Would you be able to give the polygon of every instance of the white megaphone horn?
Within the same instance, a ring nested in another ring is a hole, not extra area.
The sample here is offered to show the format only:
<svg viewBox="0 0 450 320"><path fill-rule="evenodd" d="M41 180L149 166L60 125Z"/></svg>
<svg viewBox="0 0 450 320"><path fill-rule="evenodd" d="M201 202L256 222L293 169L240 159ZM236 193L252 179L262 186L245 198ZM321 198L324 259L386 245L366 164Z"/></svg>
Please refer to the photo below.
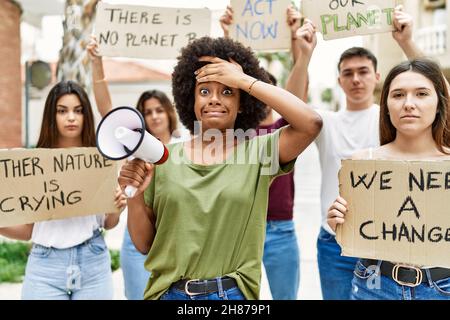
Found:
<svg viewBox="0 0 450 320"><path fill-rule="evenodd" d="M168 158L169 154L167 149L162 142L146 131L144 118L139 111L131 107L122 106L122 107L115 108L106 114L100 122L97 128L96 137L96 144L99 151L104 157L113 160L120 160L129 157L135 157L154 164L163 164ZM133 197L137 189L133 186L128 185L125 189L125 194L129 197Z"/></svg>

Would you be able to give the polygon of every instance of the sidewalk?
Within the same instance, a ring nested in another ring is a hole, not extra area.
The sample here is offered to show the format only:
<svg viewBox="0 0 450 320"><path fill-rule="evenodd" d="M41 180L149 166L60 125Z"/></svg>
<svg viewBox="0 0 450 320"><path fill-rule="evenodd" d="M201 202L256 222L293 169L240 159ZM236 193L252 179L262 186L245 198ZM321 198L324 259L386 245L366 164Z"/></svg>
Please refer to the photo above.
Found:
<svg viewBox="0 0 450 320"><path fill-rule="evenodd" d="M296 224L296 229L300 248L301 264L301 275L298 299L303 300L316 300L321 299L321 294L316 255L316 241L320 226L320 204L319 200L320 184L320 166L318 160L317 148L313 145L307 149L297 161L295 169L295 180L296 194L294 211L295 211L294 219ZM123 215L117 227L107 232L106 239L109 248L120 250L124 229L126 225L126 216ZM0 300L16 300L20 299L21 293L21 284L0 284ZM114 291L114 300L125 300L122 272L120 269L113 273ZM263 273L261 287L260 299L267 300L272 299L264 268Z"/></svg>

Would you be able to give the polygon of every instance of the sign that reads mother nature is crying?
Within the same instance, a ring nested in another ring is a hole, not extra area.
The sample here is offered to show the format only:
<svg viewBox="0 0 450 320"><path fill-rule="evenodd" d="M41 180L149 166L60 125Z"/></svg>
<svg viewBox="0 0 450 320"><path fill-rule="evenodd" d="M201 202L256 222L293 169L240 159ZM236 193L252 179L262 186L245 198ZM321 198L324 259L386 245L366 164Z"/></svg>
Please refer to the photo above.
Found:
<svg viewBox="0 0 450 320"><path fill-rule="evenodd" d="M325 40L341 38L353 36L387 32L394 30L393 21L394 8L404 2L401 0L302 0L302 12L305 17L313 21Z"/></svg>

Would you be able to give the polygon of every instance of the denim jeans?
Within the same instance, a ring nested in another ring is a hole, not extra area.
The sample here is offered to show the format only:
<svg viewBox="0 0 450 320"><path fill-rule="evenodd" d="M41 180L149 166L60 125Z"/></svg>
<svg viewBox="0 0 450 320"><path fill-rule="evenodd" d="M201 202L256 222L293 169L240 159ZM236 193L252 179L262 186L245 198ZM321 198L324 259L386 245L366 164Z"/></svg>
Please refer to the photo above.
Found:
<svg viewBox="0 0 450 320"><path fill-rule="evenodd" d="M263 261L273 300L296 300L297 296L300 278L300 257L295 228L293 220L283 220L277 221L267 221L266 230L266 235L264 247Z"/></svg>
<svg viewBox="0 0 450 320"><path fill-rule="evenodd" d="M317 242L317 254L322 294L324 300L349 300L351 293L353 275L353 271L357 262L357 258L341 256L341 248L337 243L334 236L327 232L327 231L321 227Z"/></svg>
<svg viewBox="0 0 450 320"><path fill-rule="evenodd" d="M358 260L354 270L354 277L352 281L352 288L351 299L354 300L450 300L450 277L436 281L429 280L428 283L423 283L415 287L403 286L397 283L390 277L378 274L377 266L366 267ZM428 272L428 279L431 279Z"/></svg>
<svg viewBox="0 0 450 320"><path fill-rule="evenodd" d="M22 299L27 300L111 300L113 297L113 287L110 255L103 238L98 230L92 238L79 245L65 249L58 249L35 244L34 243L28 259L22 289Z"/></svg>
<svg viewBox="0 0 450 320"><path fill-rule="evenodd" d="M173 287L173 286L168 289L160 298L160 300L246 300L240 289L236 286L226 290L221 289L221 281L219 277L218 281L219 285L219 291L214 293L194 295L190 296L185 292Z"/></svg>
<svg viewBox="0 0 450 320"><path fill-rule="evenodd" d="M128 300L142 300L144 293L150 274L150 272L145 269L144 264L148 255L144 255L136 249L131 239L127 228L125 228L125 232L120 254L120 258L124 281L125 295Z"/></svg>

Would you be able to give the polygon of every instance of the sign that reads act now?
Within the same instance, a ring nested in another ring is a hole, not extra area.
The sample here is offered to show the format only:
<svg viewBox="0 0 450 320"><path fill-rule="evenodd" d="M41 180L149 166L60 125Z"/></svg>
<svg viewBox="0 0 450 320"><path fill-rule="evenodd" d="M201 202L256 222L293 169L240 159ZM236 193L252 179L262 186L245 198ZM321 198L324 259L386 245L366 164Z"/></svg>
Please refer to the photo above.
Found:
<svg viewBox="0 0 450 320"><path fill-rule="evenodd" d="M365 258L378 259L416 265L450 267L450 191L450 161L397 161L375 160L344 160L339 174L340 194L348 203L348 211L345 217L345 222L337 228L337 241L341 246L343 255Z"/></svg>
<svg viewBox="0 0 450 320"><path fill-rule="evenodd" d="M116 56L152 59L174 59L179 55L180 49L192 41L210 34L211 18L210 10L204 9L165 8L142 6L115 5L99 2L96 15L95 32L99 46L100 54L106 56Z"/></svg>
<svg viewBox="0 0 450 320"><path fill-rule="evenodd" d="M393 23L394 11L395 7L403 3L403 0L302 0L302 11L304 16L313 21L325 40L348 37L352 36L386 32L394 30Z"/></svg>
<svg viewBox="0 0 450 320"><path fill-rule="evenodd" d="M287 23L287 10L292 1L288 0L231 0L231 4L234 12L233 19L233 23L230 29L230 37L255 50L289 50L291 43L291 38L290 29Z"/></svg>
<svg viewBox="0 0 450 320"><path fill-rule="evenodd" d="M71 148L69 149L22 149L0 150L0 227L30 223L45 220L61 219L76 216L110 213L119 211L114 204L114 197L117 184L117 163L105 158L99 154L96 148Z"/></svg>

